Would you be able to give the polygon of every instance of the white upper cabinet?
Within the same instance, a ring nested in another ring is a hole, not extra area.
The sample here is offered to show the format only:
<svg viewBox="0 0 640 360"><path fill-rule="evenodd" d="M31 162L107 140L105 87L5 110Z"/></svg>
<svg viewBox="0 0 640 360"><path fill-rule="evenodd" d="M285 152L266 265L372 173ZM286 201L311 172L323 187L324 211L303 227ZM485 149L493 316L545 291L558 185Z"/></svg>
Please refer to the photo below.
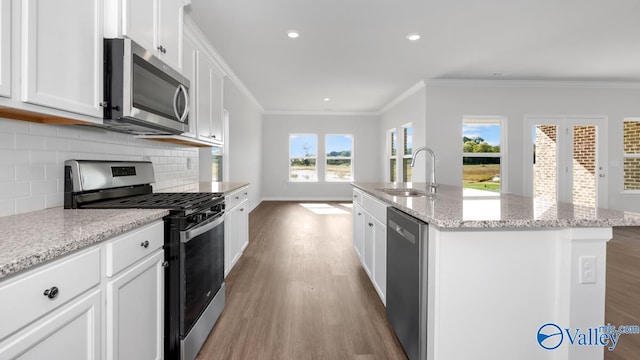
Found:
<svg viewBox="0 0 640 360"><path fill-rule="evenodd" d="M188 136L196 135L199 140L219 145L223 142L224 126L223 90L225 74L213 55L215 53L204 37L199 33L194 24L188 25L184 32L184 48L183 59L184 73L190 80L190 91L192 99L190 117L192 134L184 134Z"/></svg>
<svg viewBox="0 0 640 360"><path fill-rule="evenodd" d="M95 117L102 117L102 109L100 105L103 89L103 0L87 0L83 1L67 0L50 1L44 0L22 0L21 65L21 101L33 104ZM5 56L3 50L2 59L2 72L5 73ZM2 28L5 28L4 16L4 8L7 2L3 0L3 21Z"/></svg>
<svg viewBox="0 0 640 360"><path fill-rule="evenodd" d="M184 2L176 0L107 0L105 36L109 38L118 37L128 37L161 59L166 63L177 70L181 70L183 19L183 11Z"/></svg>
<svg viewBox="0 0 640 360"><path fill-rule="evenodd" d="M11 93L11 0L0 0L0 96L10 97Z"/></svg>

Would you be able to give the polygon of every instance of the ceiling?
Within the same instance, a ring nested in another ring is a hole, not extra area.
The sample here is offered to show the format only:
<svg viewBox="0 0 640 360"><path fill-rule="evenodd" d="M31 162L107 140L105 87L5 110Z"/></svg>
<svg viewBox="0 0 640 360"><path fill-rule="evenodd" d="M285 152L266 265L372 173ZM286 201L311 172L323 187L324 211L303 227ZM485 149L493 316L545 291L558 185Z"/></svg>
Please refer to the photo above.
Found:
<svg viewBox="0 0 640 360"><path fill-rule="evenodd" d="M640 82L640 0L632 0L396 0L193 0L186 10L226 62L266 111L376 112L423 79L575 80ZM414 32L423 35L418 41L410 42L405 36ZM300 38L288 39L287 32L292 29L299 31Z"/></svg>

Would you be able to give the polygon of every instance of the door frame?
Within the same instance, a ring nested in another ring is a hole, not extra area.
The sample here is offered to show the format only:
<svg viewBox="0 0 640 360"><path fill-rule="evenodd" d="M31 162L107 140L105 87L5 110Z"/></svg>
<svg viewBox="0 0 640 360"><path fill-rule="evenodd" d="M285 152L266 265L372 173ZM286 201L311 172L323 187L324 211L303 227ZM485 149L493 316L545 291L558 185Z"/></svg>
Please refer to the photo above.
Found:
<svg viewBox="0 0 640 360"><path fill-rule="evenodd" d="M608 156L608 117L604 115L561 115L527 114L524 119L523 134L523 165L523 193L527 196L533 196L533 167L531 163L531 155L533 151L532 135L532 127L536 124L543 124L556 125L561 129L568 129L570 126L583 125L596 125L596 207L606 208L608 204L607 160ZM572 188L573 184L572 172L562 171L572 164L573 154L567 150L572 149L573 132L570 134L565 130L565 134L557 137L558 154L557 169L558 178L557 183L557 197L560 202L570 202L572 195L572 191L565 191Z"/></svg>

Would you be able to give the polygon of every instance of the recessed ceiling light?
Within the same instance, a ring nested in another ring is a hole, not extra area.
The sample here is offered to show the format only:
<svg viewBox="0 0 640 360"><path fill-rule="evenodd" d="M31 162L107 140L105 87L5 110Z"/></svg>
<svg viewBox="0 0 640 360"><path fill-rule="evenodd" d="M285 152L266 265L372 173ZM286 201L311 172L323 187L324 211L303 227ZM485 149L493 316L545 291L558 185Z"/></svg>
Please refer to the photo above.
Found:
<svg viewBox="0 0 640 360"><path fill-rule="evenodd" d="M287 34L288 37L291 38L298 38L300 36L298 32L299 31L293 30L289 30Z"/></svg>
<svg viewBox="0 0 640 360"><path fill-rule="evenodd" d="M407 35L406 38L411 41L416 41L420 39L421 38L420 34L416 33L411 33Z"/></svg>
<svg viewBox="0 0 640 360"><path fill-rule="evenodd" d="M322 99L324 100L323 101L327 102L330 101L330 98L326 97Z"/></svg>

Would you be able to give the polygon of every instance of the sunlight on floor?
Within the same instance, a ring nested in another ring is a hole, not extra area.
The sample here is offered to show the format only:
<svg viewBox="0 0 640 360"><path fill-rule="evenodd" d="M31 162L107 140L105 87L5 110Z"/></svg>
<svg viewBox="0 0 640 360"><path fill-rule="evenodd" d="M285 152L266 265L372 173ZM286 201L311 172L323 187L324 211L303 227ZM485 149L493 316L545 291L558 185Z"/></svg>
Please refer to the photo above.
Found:
<svg viewBox="0 0 640 360"><path fill-rule="evenodd" d="M350 214L346 211L341 209L325 203L301 203L300 205L304 207L308 210L313 212L319 215L337 215Z"/></svg>

